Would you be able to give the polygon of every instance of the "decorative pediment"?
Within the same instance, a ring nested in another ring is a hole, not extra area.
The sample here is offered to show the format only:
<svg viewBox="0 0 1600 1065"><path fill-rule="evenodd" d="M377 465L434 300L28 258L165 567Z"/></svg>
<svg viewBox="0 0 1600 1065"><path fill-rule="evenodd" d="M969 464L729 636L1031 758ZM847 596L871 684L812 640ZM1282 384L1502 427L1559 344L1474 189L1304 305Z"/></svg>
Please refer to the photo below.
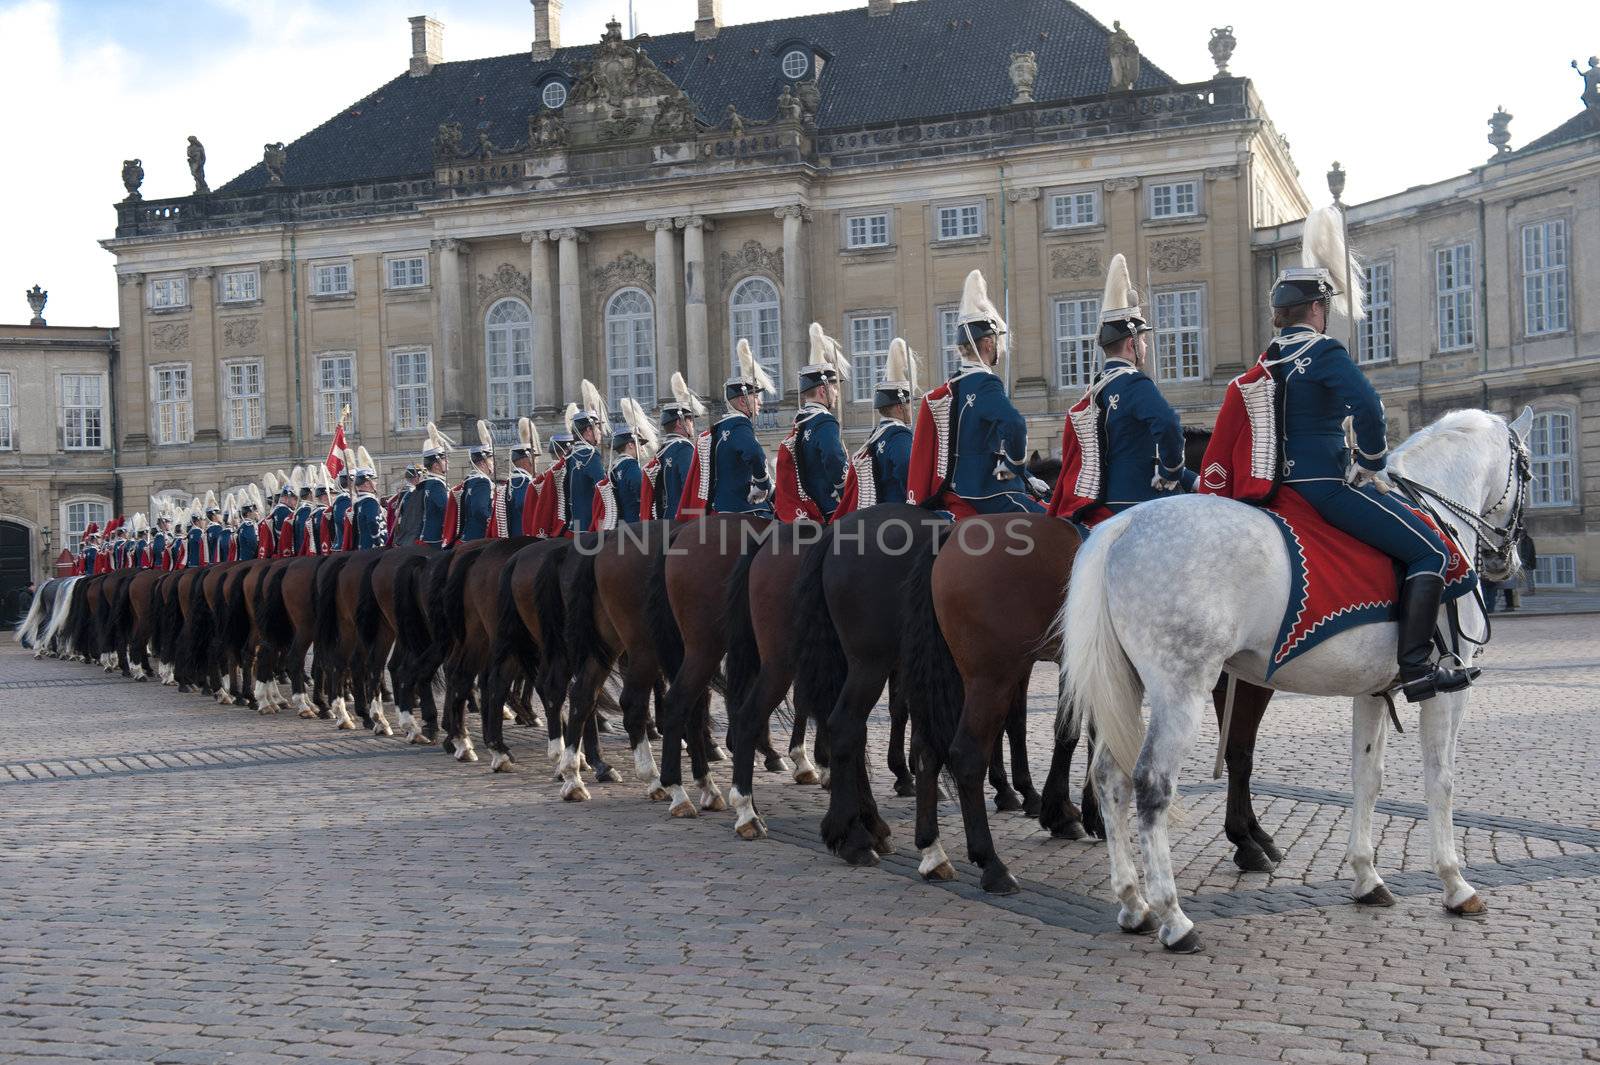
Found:
<svg viewBox="0 0 1600 1065"><path fill-rule="evenodd" d="M575 146L605 144L644 139L683 139L698 131L694 107L686 94L662 72L636 42L623 40L619 24L613 19L591 58L577 65L574 83L561 113L565 142Z"/></svg>
<svg viewBox="0 0 1600 1065"><path fill-rule="evenodd" d="M478 274L476 280L477 299L480 304L487 304L504 297L514 297L525 300L529 299L531 294L529 276L508 263L502 263L491 275Z"/></svg>
<svg viewBox="0 0 1600 1065"><path fill-rule="evenodd" d="M620 287L637 286L654 292L655 282L655 270L654 265L630 250L625 251L610 262L593 270L594 290L599 295L608 295Z"/></svg>
<svg viewBox="0 0 1600 1065"><path fill-rule="evenodd" d="M656 98L682 92L635 43L623 39L619 22L613 19L589 61L579 64L578 73L568 98L568 105L598 102L614 108L646 97L653 104Z"/></svg>
<svg viewBox="0 0 1600 1065"><path fill-rule="evenodd" d="M721 279L723 290L727 289L737 280L749 274L758 273L765 274L782 284L784 277L784 265L781 250L774 251L766 249L758 240L750 239L745 242L740 249L734 252L723 251L720 258Z"/></svg>

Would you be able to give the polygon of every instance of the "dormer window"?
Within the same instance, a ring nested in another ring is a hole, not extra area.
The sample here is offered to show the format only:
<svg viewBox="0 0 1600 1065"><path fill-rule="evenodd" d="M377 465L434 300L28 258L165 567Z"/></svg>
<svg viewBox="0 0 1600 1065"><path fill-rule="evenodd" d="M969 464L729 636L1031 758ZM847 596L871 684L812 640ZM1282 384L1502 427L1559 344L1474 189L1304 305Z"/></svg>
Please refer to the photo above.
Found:
<svg viewBox="0 0 1600 1065"><path fill-rule="evenodd" d="M546 108L553 110L558 110L564 106L568 98L568 89L565 83L559 80L551 80L544 85L541 94L541 101Z"/></svg>
<svg viewBox="0 0 1600 1065"><path fill-rule="evenodd" d="M794 81L802 80L810 72L812 61L810 54L802 48L793 48L785 52L781 60L781 70L784 77Z"/></svg>

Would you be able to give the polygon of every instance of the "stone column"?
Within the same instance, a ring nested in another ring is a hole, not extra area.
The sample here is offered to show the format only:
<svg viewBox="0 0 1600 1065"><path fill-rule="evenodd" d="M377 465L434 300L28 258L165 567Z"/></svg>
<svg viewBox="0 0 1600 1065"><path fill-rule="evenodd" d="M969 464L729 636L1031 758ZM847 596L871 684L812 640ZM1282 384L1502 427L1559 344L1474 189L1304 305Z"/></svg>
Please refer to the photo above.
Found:
<svg viewBox="0 0 1600 1065"><path fill-rule="evenodd" d="M589 239L586 232L573 228L554 230L551 235L559 241L559 286L562 387L562 395L575 400L582 377L583 351L583 330L581 292L581 279L578 246Z"/></svg>
<svg viewBox="0 0 1600 1065"><path fill-rule="evenodd" d="M556 372L555 317L552 274L548 244L552 237L548 231L536 230L522 233L521 238L530 248L529 270L532 311L532 357L535 382L535 409L541 415L547 415L561 406L562 393Z"/></svg>
<svg viewBox="0 0 1600 1065"><path fill-rule="evenodd" d="M214 327L216 296L214 285L214 270L210 266L187 269L192 324L189 349L191 361L191 395L193 407L193 445L210 449L205 458L217 459L216 449L221 440L219 411L220 401L219 376L221 372Z"/></svg>
<svg viewBox="0 0 1600 1065"><path fill-rule="evenodd" d="M1052 377L1046 354L1051 346L1046 334L1050 317L1045 305L1047 290L1041 262L1040 239L1041 221L1039 217L1040 189L1035 186L1007 189L1011 258L1011 287L1016 296L1011 302L1009 321L1012 395L1014 402L1026 413L1039 413L1045 410Z"/></svg>
<svg viewBox="0 0 1600 1065"><path fill-rule="evenodd" d="M145 348L145 274L140 272L116 274L119 287L120 354L119 359L120 380L110 384L111 402L118 404L118 421L122 436L118 458L123 466L148 463L146 451L152 438L150 381Z"/></svg>
<svg viewBox="0 0 1600 1065"><path fill-rule="evenodd" d="M783 350L788 356L787 361L794 369L804 365L809 348L810 303L808 289L808 269L804 223L810 220L811 212L808 206L798 204L777 208L774 216L783 221L783 263L782 322ZM779 380L779 393L784 396L792 387L787 380ZM790 367L780 360L780 373L787 373Z"/></svg>
<svg viewBox="0 0 1600 1065"><path fill-rule="evenodd" d="M674 219L669 217L647 220L647 231L653 232L655 240L655 300L656 385L659 398L670 398L670 378L673 370L680 370L677 325L676 241L674 235Z"/></svg>
<svg viewBox="0 0 1600 1065"><path fill-rule="evenodd" d="M690 387L702 394L717 394L721 381L713 379L709 350L709 338L706 299L704 233L714 227L711 220L699 215L678 216L674 223L684 231L684 290L687 376Z"/></svg>
<svg viewBox="0 0 1600 1065"><path fill-rule="evenodd" d="M463 403L461 385L464 368L463 351L462 255L466 244L459 239L447 238L431 242L438 258L439 298L438 363L442 373L442 395L437 405L436 419L442 422L459 413Z"/></svg>

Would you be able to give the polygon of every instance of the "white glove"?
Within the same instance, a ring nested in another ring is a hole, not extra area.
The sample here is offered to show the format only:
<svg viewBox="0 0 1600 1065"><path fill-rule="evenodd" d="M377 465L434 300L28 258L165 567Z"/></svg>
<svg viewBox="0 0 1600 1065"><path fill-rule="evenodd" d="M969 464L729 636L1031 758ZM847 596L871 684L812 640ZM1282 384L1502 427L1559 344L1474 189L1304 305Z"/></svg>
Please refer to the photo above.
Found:
<svg viewBox="0 0 1600 1065"><path fill-rule="evenodd" d="M1366 469L1358 464L1353 464L1347 476L1347 483L1356 488L1360 488L1367 484L1373 484L1380 493L1386 494L1393 491L1393 485L1383 471L1374 471Z"/></svg>
<svg viewBox="0 0 1600 1065"><path fill-rule="evenodd" d="M770 489L762 489L754 485L752 485L748 492L747 497L751 504L759 504L765 502L768 498L770 494Z"/></svg>
<svg viewBox="0 0 1600 1065"><path fill-rule="evenodd" d="M1029 485L1036 496L1048 498L1053 487L1037 477L1029 476L1027 479Z"/></svg>
<svg viewBox="0 0 1600 1065"><path fill-rule="evenodd" d="M1171 491L1179 486L1178 480L1166 480L1158 473L1153 476L1151 483L1152 488L1158 491L1165 492Z"/></svg>
<svg viewBox="0 0 1600 1065"><path fill-rule="evenodd" d="M1006 481L1011 479L1015 476L1012 470L1002 461L998 461L994 471L994 475L997 480Z"/></svg>

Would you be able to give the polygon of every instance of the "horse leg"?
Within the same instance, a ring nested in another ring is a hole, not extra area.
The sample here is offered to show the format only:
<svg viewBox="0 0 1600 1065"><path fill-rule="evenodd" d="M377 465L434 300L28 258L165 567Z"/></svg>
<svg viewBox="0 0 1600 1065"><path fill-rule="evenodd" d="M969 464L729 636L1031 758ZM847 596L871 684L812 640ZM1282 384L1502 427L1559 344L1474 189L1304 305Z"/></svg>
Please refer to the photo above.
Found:
<svg viewBox="0 0 1600 1065"><path fill-rule="evenodd" d="M726 799L710 774L709 762L713 760L725 760L732 755L724 751L721 758L712 758L717 746L712 738L710 706L711 694L709 686L704 689L693 711L695 724L690 734L700 738L700 745L697 752L695 740L690 741L691 764L694 770L694 776L699 792L700 809L708 811L721 811L727 809Z"/></svg>
<svg viewBox="0 0 1600 1065"><path fill-rule="evenodd" d="M691 759L691 769L697 780L703 777L709 779L706 746L708 690L716 664L704 664L691 653L681 665L666 694L665 700L658 705L662 735L660 777L649 791L653 799L658 790L665 790L670 798L670 814L674 817L694 817L699 813L682 785L682 755L684 745L688 746Z"/></svg>
<svg viewBox="0 0 1600 1065"><path fill-rule="evenodd" d="M954 879L956 874L939 840L938 812L940 764L936 754L913 728L910 743L912 760L916 767L914 781L917 793L916 799L915 843L920 853L919 872L927 881L949 881Z"/></svg>
<svg viewBox="0 0 1600 1065"><path fill-rule="evenodd" d="M887 758L888 766L895 779L893 791L899 797L911 797L915 795L915 785L906 757L906 736L909 717L909 710L898 684L896 673L891 673L889 680L889 708L891 727Z"/></svg>
<svg viewBox="0 0 1600 1065"><path fill-rule="evenodd" d="M995 894L1014 894L1021 889L994 849L985 806L983 785L1010 702L1010 688L997 690L991 685L968 682L962 714L949 755L949 765L957 784L966 835L969 858L982 869L981 885L985 891Z"/></svg>
<svg viewBox="0 0 1600 1065"><path fill-rule="evenodd" d="M763 667L742 703L736 708L730 708L730 740L733 745L733 778L727 799L736 815L734 831L739 838L749 840L765 838L768 830L755 805L753 786L753 769L754 757L762 735L767 732L772 712L781 701L790 679L790 670Z"/></svg>
<svg viewBox="0 0 1600 1065"><path fill-rule="evenodd" d="M1435 869L1445 888L1445 908L1453 915L1474 917L1485 915L1488 907L1462 875L1459 855L1455 848L1452 811L1455 747L1460 725L1465 715L1467 692L1439 696L1421 703L1421 742L1424 758L1424 777L1429 813L1431 845Z"/></svg>
<svg viewBox="0 0 1600 1065"><path fill-rule="evenodd" d="M834 708L827 720L829 737L828 748L832 782L828 810L821 823L821 837L831 850L850 865L876 865L879 859L863 793L867 786L865 771L868 716L887 678L886 672L855 663L848 673Z"/></svg>
<svg viewBox="0 0 1600 1065"><path fill-rule="evenodd" d="M1254 812L1251 791L1254 751L1259 727L1271 695L1270 690L1239 684L1235 691L1235 704L1224 753L1228 778L1225 834L1235 846L1234 862L1241 870L1251 872L1271 872L1282 858L1270 835L1261 828ZM1226 681L1215 695L1220 724L1224 705Z"/></svg>
<svg viewBox="0 0 1600 1065"><path fill-rule="evenodd" d="M1098 763L1090 758L1090 775L1094 778L1097 792L1105 801L1105 836L1113 896L1121 903L1117 919L1119 929L1130 934L1147 934L1157 930L1158 922L1140 891L1138 871L1133 858L1133 846L1128 817L1132 788L1131 778L1112 758L1107 757Z"/></svg>
<svg viewBox="0 0 1600 1065"><path fill-rule="evenodd" d="M793 764L793 780L799 784L817 784L820 780L820 773L807 752L805 744L809 717L805 709L797 705L794 710L794 720L789 751L789 757Z"/></svg>
<svg viewBox="0 0 1600 1065"><path fill-rule="evenodd" d="M1005 729L1009 741L1011 760L1011 777L1014 789L1022 796L1024 814L1028 817L1038 818L1041 808L1041 798L1032 781L1027 750L1027 689L1028 681L1026 677L1019 682Z"/></svg>
<svg viewBox="0 0 1600 1065"><path fill-rule="evenodd" d="M1151 723L1134 772L1134 791L1139 823L1141 853L1144 857L1151 908L1162 924L1157 935L1164 947L1176 953L1193 953L1200 949L1199 933L1181 908L1171 861L1169 819L1177 772L1198 731L1206 690L1187 691L1179 680L1167 691L1150 687Z"/></svg>
<svg viewBox="0 0 1600 1065"><path fill-rule="evenodd" d="M1383 780L1387 725L1387 708L1381 698L1369 695L1356 697L1352 705L1352 737L1351 742L1353 791L1350 832L1346 858L1355 881L1355 901L1361 905L1392 906L1395 900L1375 868L1375 851L1371 837L1371 824L1376 801Z"/></svg>
<svg viewBox="0 0 1600 1065"><path fill-rule="evenodd" d="M1067 714L1064 722L1059 715L1054 733L1051 763L1041 800L1039 823L1055 838L1078 840L1084 838L1086 833L1081 814L1070 798L1070 770L1076 747L1081 736L1080 723L1076 715Z"/></svg>
<svg viewBox="0 0 1600 1065"><path fill-rule="evenodd" d="M504 717L498 710L504 703L509 686L505 678L505 668L501 663L492 662L484 674L480 692L480 726L485 747L490 751L490 772L509 772L515 763L504 739Z"/></svg>
<svg viewBox="0 0 1600 1065"><path fill-rule="evenodd" d="M995 793L994 801L997 812L1007 812L1022 809L1023 805L1022 800L1013 789L1006 776L1003 753L1004 729L996 733L990 754L988 769L988 783Z"/></svg>
<svg viewBox="0 0 1600 1065"><path fill-rule="evenodd" d="M652 669L636 667L631 660L624 663L624 685L619 699L624 729L628 738L634 761L636 779L646 782L652 781L658 776L658 769L648 736L649 702L653 686Z"/></svg>

